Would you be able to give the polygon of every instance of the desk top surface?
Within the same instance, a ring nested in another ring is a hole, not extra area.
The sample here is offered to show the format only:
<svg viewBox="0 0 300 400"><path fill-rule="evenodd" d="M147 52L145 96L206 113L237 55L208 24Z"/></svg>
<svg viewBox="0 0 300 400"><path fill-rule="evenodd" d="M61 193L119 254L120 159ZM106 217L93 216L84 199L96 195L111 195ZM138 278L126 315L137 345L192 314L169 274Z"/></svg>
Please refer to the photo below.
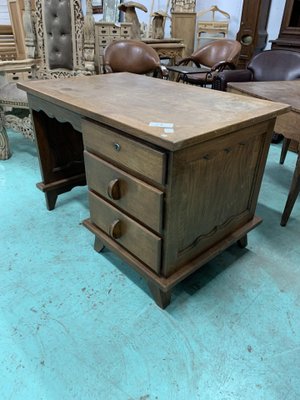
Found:
<svg viewBox="0 0 300 400"><path fill-rule="evenodd" d="M254 124L288 111L289 107L286 105L213 90L129 73L115 73L111 74L52 80L28 81L18 83L18 87L26 91L29 95L36 96L41 104L46 101L92 119L123 131L169 150L176 150L220 136Z"/></svg>
<svg viewBox="0 0 300 400"><path fill-rule="evenodd" d="M276 81L254 82L234 82L228 83L229 91L231 88L244 94L252 96L257 98L289 104L295 112L300 112L300 80L293 81Z"/></svg>

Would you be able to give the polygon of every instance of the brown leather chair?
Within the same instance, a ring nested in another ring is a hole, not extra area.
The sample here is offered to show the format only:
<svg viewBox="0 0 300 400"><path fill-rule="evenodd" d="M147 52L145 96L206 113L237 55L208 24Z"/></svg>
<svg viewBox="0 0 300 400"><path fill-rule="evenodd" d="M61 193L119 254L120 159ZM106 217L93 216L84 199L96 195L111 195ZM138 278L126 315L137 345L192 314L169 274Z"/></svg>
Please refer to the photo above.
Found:
<svg viewBox="0 0 300 400"><path fill-rule="evenodd" d="M168 72L167 68L161 65L159 56L155 50L150 46L141 41L129 40L119 40L114 42L113 42L106 47L104 53L104 73L121 72L129 72L137 74L148 74L152 73L154 77L168 78Z"/></svg>
<svg viewBox="0 0 300 400"><path fill-rule="evenodd" d="M212 83L215 75L219 72L227 68L234 69L241 50L241 45L237 40L221 39L209 43L197 50L189 57L183 59L177 64L185 66L190 63L192 63L198 67L208 67L208 72L180 74L180 72L176 81L182 80L185 82L196 85L204 86Z"/></svg>
<svg viewBox="0 0 300 400"><path fill-rule="evenodd" d="M217 74L214 79L213 86L214 89L219 90L226 91L228 81L229 82L265 81L295 80L300 78L300 53L295 51L277 49L279 50L270 50L264 51L255 55L244 70L224 71Z"/></svg>

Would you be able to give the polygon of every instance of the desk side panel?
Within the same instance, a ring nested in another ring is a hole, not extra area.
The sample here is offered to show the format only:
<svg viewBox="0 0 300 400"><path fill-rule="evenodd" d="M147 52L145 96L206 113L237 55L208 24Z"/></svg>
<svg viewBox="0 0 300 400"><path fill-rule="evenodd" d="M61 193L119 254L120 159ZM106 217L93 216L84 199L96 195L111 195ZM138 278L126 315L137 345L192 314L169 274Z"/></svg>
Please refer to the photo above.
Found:
<svg viewBox="0 0 300 400"><path fill-rule="evenodd" d="M162 275L168 277L191 260L239 229L253 219L265 164L275 120L272 119L200 144L174 153L169 168L169 187L166 198L165 235Z"/></svg>

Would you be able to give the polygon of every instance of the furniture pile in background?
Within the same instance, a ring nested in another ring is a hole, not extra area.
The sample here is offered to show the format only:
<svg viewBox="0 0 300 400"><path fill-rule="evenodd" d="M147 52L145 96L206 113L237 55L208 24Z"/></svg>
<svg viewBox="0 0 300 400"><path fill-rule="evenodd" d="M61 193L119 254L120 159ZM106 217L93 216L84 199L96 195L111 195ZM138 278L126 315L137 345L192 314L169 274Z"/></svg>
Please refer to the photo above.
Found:
<svg viewBox="0 0 300 400"><path fill-rule="evenodd" d="M33 1L29 0L21 1L9 1L12 27L18 45L16 51L16 60L0 61L0 86L1 90L0 101L0 159L8 159L11 154L6 128L10 127L27 137L33 139L33 131L26 94L15 86L17 81L29 79L48 79L84 75L90 75L95 73L94 59L95 55L95 42L94 21L92 13L92 0L87 0L87 8L85 17L82 13L80 0L67 1L63 0L58 3L50 3L45 0L39 0Z"/></svg>

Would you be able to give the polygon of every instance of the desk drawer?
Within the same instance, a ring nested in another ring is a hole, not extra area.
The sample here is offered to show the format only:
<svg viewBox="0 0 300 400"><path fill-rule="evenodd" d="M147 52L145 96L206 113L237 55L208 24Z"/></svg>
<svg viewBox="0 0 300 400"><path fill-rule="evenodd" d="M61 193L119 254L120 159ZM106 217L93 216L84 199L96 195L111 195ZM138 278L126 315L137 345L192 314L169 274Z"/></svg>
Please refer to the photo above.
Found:
<svg viewBox="0 0 300 400"><path fill-rule="evenodd" d="M108 235L125 248L136 257L157 273L160 271L161 247L161 241L163 240L109 204L93 193L89 191L89 196L91 219L92 222Z"/></svg>
<svg viewBox="0 0 300 400"><path fill-rule="evenodd" d="M85 150L84 154L86 170L87 180L89 188L98 193L103 197L107 199L126 212L130 214L154 230L160 233L162 232L162 226L163 192L124 172Z"/></svg>
<svg viewBox="0 0 300 400"><path fill-rule="evenodd" d="M92 152L94 152L112 160L116 163L144 176L152 180L161 184L165 184L166 159L166 155L164 152L160 151L129 138L107 127L101 126L83 119L82 124L83 138L85 147Z"/></svg>

